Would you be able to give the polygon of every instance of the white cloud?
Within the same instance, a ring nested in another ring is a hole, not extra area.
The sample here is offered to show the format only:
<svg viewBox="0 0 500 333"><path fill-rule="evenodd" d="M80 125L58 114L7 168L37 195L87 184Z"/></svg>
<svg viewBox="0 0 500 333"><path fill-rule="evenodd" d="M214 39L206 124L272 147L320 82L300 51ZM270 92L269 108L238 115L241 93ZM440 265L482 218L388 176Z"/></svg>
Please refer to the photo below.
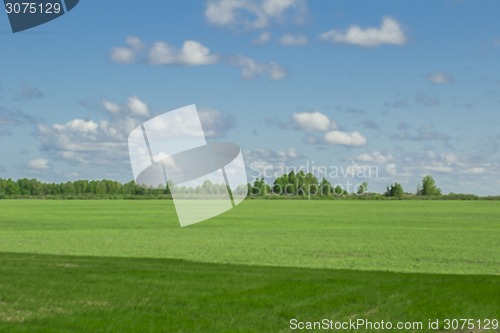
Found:
<svg viewBox="0 0 500 333"><path fill-rule="evenodd" d="M295 35L289 34L285 34L280 38L280 42L282 45L291 46L303 46L307 44L308 42L308 37L302 34Z"/></svg>
<svg viewBox="0 0 500 333"><path fill-rule="evenodd" d="M99 165L110 165L129 168L128 147L128 136L136 128L153 116L151 111L146 103L136 96L131 96L122 103L117 103L106 100L101 101L101 107L107 111L102 113L106 118L100 120L86 119L73 119L65 123L58 123L50 125L39 124L36 134L42 150L48 152L52 158L64 160L71 163ZM217 110L206 108L200 108L198 113L207 138L219 138L224 137L226 133L234 127L233 119ZM181 131L184 136L187 132L195 136L200 135L199 126L196 120L184 117L175 117L175 124L169 124L171 128L164 134L165 138L178 136ZM159 120L150 125L165 129L165 125Z"/></svg>
<svg viewBox="0 0 500 333"><path fill-rule="evenodd" d="M107 100L102 100L102 105L105 110L111 113L115 113L119 112L120 108L120 106L114 103Z"/></svg>
<svg viewBox="0 0 500 333"><path fill-rule="evenodd" d="M133 115L140 116L148 116L150 115L149 110L147 104L142 101L136 96L132 96L130 97L129 97L127 102L127 106L132 113Z"/></svg>
<svg viewBox="0 0 500 333"><path fill-rule="evenodd" d="M128 48L122 47L114 47L116 48L112 48L110 53L110 57L113 61L124 64L131 63L136 60L135 59L136 55L134 51Z"/></svg>
<svg viewBox="0 0 500 333"><path fill-rule="evenodd" d="M388 17L383 18L383 19L380 27L372 27L364 29L356 25L349 27L347 31L331 30L320 34L321 39L338 43L343 43L355 45L363 47L374 47L384 45L382 44L396 45L400 46L406 44L407 38L399 23L395 20Z"/></svg>
<svg viewBox="0 0 500 333"><path fill-rule="evenodd" d="M271 33L266 31L264 32L262 32L258 37L253 40L253 44L264 44L268 43L271 39Z"/></svg>
<svg viewBox="0 0 500 333"><path fill-rule="evenodd" d="M466 173L475 174L484 174L486 173L486 169L483 167L473 167L466 170Z"/></svg>
<svg viewBox="0 0 500 333"><path fill-rule="evenodd" d="M149 50L148 56L149 63L153 65L170 65L193 66L206 65L215 63L219 60L218 56L210 53L210 49L198 42L193 40L186 40L180 50L170 45L165 42L161 41L154 43ZM139 60L139 55L143 56L142 52L145 47L144 43L138 37L127 37L126 42L128 46L124 47L115 47L110 50L110 59L116 62L124 64L134 63Z"/></svg>
<svg viewBox="0 0 500 333"><path fill-rule="evenodd" d="M80 119L75 119L71 121L70 121L63 125L59 124L55 124L52 129L59 130L66 130L74 132L87 133L96 133L98 126L99 125L95 122L90 120L89 121Z"/></svg>
<svg viewBox="0 0 500 333"><path fill-rule="evenodd" d="M148 50L146 63L155 66L199 66L217 63L221 59L218 55L212 54L209 48L198 42L193 40L186 40L180 49L163 41L155 42ZM250 58L241 55L237 55L228 58L228 63L240 69L242 78L250 80L262 77L266 77L272 80L283 80L287 75L287 70L274 62L260 63ZM137 62L139 53L145 47L140 39L133 37L129 37L125 40L129 46L124 48L115 48L111 50L111 59L117 62L125 64ZM102 107L107 111L111 113L115 113L119 111L119 107L107 101L102 101ZM270 38L270 33L264 31L254 43L266 43ZM147 111L140 107L131 109L146 114Z"/></svg>
<svg viewBox="0 0 500 333"><path fill-rule="evenodd" d="M448 75L442 72L437 72L435 73L429 74L427 77L428 80L435 84L444 84L448 83L452 81L452 78Z"/></svg>
<svg viewBox="0 0 500 333"><path fill-rule="evenodd" d="M41 170L48 169L49 167L49 162L45 159L35 159L28 162L28 168L34 170Z"/></svg>
<svg viewBox="0 0 500 333"><path fill-rule="evenodd" d="M144 46L143 42L137 37L133 36L130 36L126 38L126 42L131 48L135 50L139 50L143 48Z"/></svg>
<svg viewBox="0 0 500 333"><path fill-rule="evenodd" d="M454 171L453 167L440 164L441 163L433 163L433 165L428 165L424 166L423 165L421 169L425 171L435 172L442 173L451 173Z"/></svg>
<svg viewBox="0 0 500 333"><path fill-rule="evenodd" d="M290 171L289 169L293 166L298 159L304 158L305 157L294 148L288 148L290 149L280 150L264 149L250 150L244 149L243 152L245 163L250 172L248 175L252 182L255 178L265 177L263 178L274 178Z"/></svg>
<svg viewBox="0 0 500 333"><path fill-rule="evenodd" d="M110 52L110 56L111 60L119 63L126 64L131 63L135 61L138 53L144 46L141 40L136 37L130 36L126 38L127 47L116 47L112 48Z"/></svg>
<svg viewBox="0 0 500 333"><path fill-rule="evenodd" d="M299 113L294 113L292 117L294 122L298 129L309 131L325 131L330 128L331 122L329 118L325 114L318 112L303 112Z"/></svg>
<svg viewBox="0 0 500 333"><path fill-rule="evenodd" d="M386 165L385 171L386 171L388 175L392 176L396 176L397 174L397 167L395 163L390 163Z"/></svg>
<svg viewBox="0 0 500 333"><path fill-rule="evenodd" d="M295 148L289 148L286 152L286 156L290 157L291 158L295 158L299 157L299 153L297 152Z"/></svg>
<svg viewBox="0 0 500 333"><path fill-rule="evenodd" d="M364 146L367 142L366 138L360 133L358 131L348 132L339 131L335 130L336 131L331 131L326 133L324 137L325 142L331 144L335 145L356 146Z"/></svg>
<svg viewBox="0 0 500 333"><path fill-rule="evenodd" d="M307 11L304 0L260 0L256 1L248 0L212 0L207 3L205 13L205 17L210 24L221 26L226 26L241 27L245 29L256 29L265 28L272 19L282 19L288 14L292 14L296 21L303 21Z"/></svg>
<svg viewBox="0 0 500 333"><path fill-rule="evenodd" d="M66 161L87 164L115 164L126 165L128 153L127 144L127 138L130 132L146 120L151 115L148 106L136 96L130 96L124 104L119 104L106 100L102 100L102 106L107 112L106 119L98 120L74 119L64 123L58 123L51 125L39 124L36 134L43 150L49 152L53 157L62 159Z"/></svg>
<svg viewBox="0 0 500 333"><path fill-rule="evenodd" d="M357 160L365 162L381 164L385 164L393 160L393 156L390 154L384 154L378 151L375 151L371 153L365 153L360 155L355 159Z"/></svg>
<svg viewBox="0 0 500 333"><path fill-rule="evenodd" d="M210 53L210 49L196 41L190 40L186 40L180 50L174 47L169 45L165 42L158 42L154 43L149 52L149 63L155 65L171 65L194 66L213 64L219 60L219 57Z"/></svg>
<svg viewBox="0 0 500 333"><path fill-rule="evenodd" d="M106 121L96 122L91 120L75 119L63 124L55 124L51 126L39 125L38 130L38 134L43 150L53 153L56 157L75 162L90 164L111 164L116 154L122 154L126 151L125 140L120 144L120 136L123 140L124 133L119 133L118 129Z"/></svg>
<svg viewBox="0 0 500 333"><path fill-rule="evenodd" d="M287 73L285 69L277 64L273 62L267 63L259 63L252 59L239 55L231 59L231 63L236 67L240 68L242 77L247 80L255 79L263 76L268 77L273 80L280 80L286 77Z"/></svg>

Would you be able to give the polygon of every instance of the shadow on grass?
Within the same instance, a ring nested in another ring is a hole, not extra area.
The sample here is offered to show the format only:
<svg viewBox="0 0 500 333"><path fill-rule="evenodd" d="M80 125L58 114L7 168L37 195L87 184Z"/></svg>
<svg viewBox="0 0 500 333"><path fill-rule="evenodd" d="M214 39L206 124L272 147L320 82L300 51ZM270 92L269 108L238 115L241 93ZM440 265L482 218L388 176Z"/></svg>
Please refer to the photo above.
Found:
<svg viewBox="0 0 500 333"><path fill-rule="evenodd" d="M300 321L318 321L324 318L340 321L361 318L390 321L422 321L426 326L428 319L461 318L483 319L496 317L500 312L500 276L480 276L417 274L364 271L291 268L212 264L170 259L87 257L0 253L0 332L245 332L289 332L292 317Z"/></svg>

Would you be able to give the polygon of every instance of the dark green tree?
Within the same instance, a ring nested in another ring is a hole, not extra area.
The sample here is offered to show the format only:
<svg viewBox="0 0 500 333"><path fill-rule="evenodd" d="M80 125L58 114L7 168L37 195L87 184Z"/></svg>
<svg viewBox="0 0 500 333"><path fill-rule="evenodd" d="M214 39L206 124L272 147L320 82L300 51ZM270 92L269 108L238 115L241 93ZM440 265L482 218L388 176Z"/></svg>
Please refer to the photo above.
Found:
<svg viewBox="0 0 500 333"><path fill-rule="evenodd" d="M441 191L437 186L432 176L428 175L423 178L421 191L422 195L427 196L437 196L441 195Z"/></svg>
<svg viewBox="0 0 500 333"><path fill-rule="evenodd" d="M334 190L330 182L325 178L323 178L319 185L319 194L322 196L328 196L332 195Z"/></svg>
<svg viewBox="0 0 500 333"><path fill-rule="evenodd" d="M365 181L361 183L358 188L357 193L359 195L363 195L367 193L368 189L368 183Z"/></svg>
<svg viewBox="0 0 500 333"><path fill-rule="evenodd" d="M389 197L401 197L404 195L404 191L402 185L398 183L394 183L387 187L387 189L385 195Z"/></svg>

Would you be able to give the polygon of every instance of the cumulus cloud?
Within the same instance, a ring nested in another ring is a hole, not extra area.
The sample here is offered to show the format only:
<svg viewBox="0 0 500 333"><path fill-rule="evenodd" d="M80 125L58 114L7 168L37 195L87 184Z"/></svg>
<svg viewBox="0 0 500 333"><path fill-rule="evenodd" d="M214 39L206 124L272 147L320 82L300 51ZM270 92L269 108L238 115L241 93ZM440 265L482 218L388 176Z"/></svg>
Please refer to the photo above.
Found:
<svg viewBox="0 0 500 333"><path fill-rule="evenodd" d="M298 113L294 113L292 117L295 125L297 129L309 131L325 131L329 129L332 124L328 116L322 113L318 112L302 112Z"/></svg>
<svg viewBox="0 0 500 333"><path fill-rule="evenodd" d="M306 36L302 34L295 35L289 34L284 34L280 39L280 44L287 46L303 46L307 44L308 40L307 36Z"/></svg>
<svg viewBox="0 0 500 333"><path fill-rule="evenodd" d="M136 37L128 37L127 40L128 47L120 48L112 48L110 57L113 61L124 64L139 62L145 63L154 66L183 66L188 67L208 65L218 63L222 58L218 55L212 53L210 49L199 42L192 40L186 40L180 49L163 41L156 42L143 54L141 52L145 47L141 40ZM261 63L242 55L227 56L224 62L240 69L241 75L245 80L250 80L262 77L266 77L272 80L283 80L287 75L287 70L275 62ZM263 32L254 43L265 43L269 41L271 33ZM106 108L116 109L109 103Z"/></svg>
<svg viewBox="0 0 500 333"><path fill-rule="evenodd" d="M133 36L130 36L126 38L126 42L128 46L135 50L139 50L143 48L144 46L143 42L137 37Z"/></svg>
<svg viewBox="0 0 500 333"><path fill-rule="evenodd" d="M336 130L325 133L324 139L326 143L334 145L355 146L364 146L367 142L366 138L362 134L357 131L350 132L338 131Z"/></svg>
<svg viewBox="0 0 500 333"><path fill-rule="evenodd" d="M277 64L273 62L267 63L260 63L250 58L240 55L230 58L230 63L240 69L242 78L246 80L250 80L255 79L261 77L267 77L272 80L280 80L286 78L287 72L284 68Z"/></svg>
<svg viewBox="0 0 500 333"><path fill-rule="evenodd" d="M485 174L486 172L486 168L482 167L472 167L465 170L466 173L475 174Z"/></svg>
<svg viewBox="0 0 500 333"><path fill-rule="evenodd" d="M132 36L126 37L126 41L127 47L115 47L111 49L110 54L110 59L114 61L119 63L126 64L131 63L135 61L139 52L143 49L144 45L139 38Z"/></svg>
<svg viewBox="0 0 500 333"><path fill-rule="evenodd" d="M397 174L397 165L394 163L390 163L386 165L385 169L386 173L390 176L396 176Z"/></svg>
<svg viewBox="0 0 500 333"><path fill-rule="evenodd" d="M130 132L151 116L148 105L136 96L130 96L125 103L119 104L106 100L102 100L101 107L105 111L106 118L101 120L74 119L64 123L58 123L51 125L39 124L36 134L41 144L41 148L56 157L71 162L86 164L94 164L109 165L117 163L122 164L126 163L128 151L127 144L127 138Z"/></svg>
<svg viewBox="0 0 500 333"><path fill-rule="evenodd" d="M210 53L210 49L196 41L186 40L180 50L164 42L158 42L154 43L149 52L149 63L153 65L170 65L193 66L207 65L216 63L219 59L218 56Z"/></svg>
<svg viewBox="0 0 500 333"><path fill-rule="evenodd" d="M49 162L45 159L35 159L28 162L27 167L32 170L41 170L48 169L49 167Z"/></svg>
<svg viewBox="0 0 500 333"><path fill-rule="evenodd" d="M304 0L259 0L255 1L249 0L210 0L207 4L205 12L205 17L208 23L219 26L225 26L236 27L246 29L259 29L267 27L271 20L282 20L290 15L296 21L303 21L307 10Z"/></svg>
<svg viewBox="0 0 500 333"><path fill-rule="evenodd" d="M103 112L104 118L99 120L89 119L73 119L64 123L56 123L51 125L39 124L36 135L41 145L41 149L47 152L54 158L64 160L71 163L83 164L128 166L129 162L128 155L128 136L135 128L154 116L146 102L135 96L130 96L122 103L117 103L107 100L102 100L99 109ZM207 138L221 138L234 127L233 119L217 110L208 108L199 108L199 114L201 123ZM177 126L173 126L167 135L174 136L185 127L190 127L189 120L179 118Z"/></svg>
<svg viewBox="0 0 500 333"><path fill-rule="evenodd" d="M384 154L378 151L374 151L371 153L364 153L357 156L356 160L362 161L364 162L380 164L385 164L393 160L394 159L392 155L390 154Z"/></svg>
<svg viewBox="0 0 500 333"><path fill-rule="evenodd" d="M271 33L266 31L264 32L263 32L256 38L253 41L254 44L264 44L268 43L271 39Z"/></svg>
<svg viewBox="0 0 500 333"><path fill-rule="evenodd" d="M110 50L110 57L113 61L124 64L133 62L135 60L135 56L136 56L134 51L130 49L122 47L116 47Z"/></svg>
<svg viewBox="0 0 500 333"><path fill-rule="evenodd" d="M114 103L107 100L103 100L102 103L103 108L107 111L114 114L120 111L120 106L119 105Z"/></svg>
<svg viewBox="0 0 500 333"><path fill-rule="evenodd" d="M435 84L441 85L442 84L450 83L452 80L451 76L448 75L448 74L441 72L435 72L437 73L432 73L428 75L427 74L427 79L431 82Z"/></svg>
<svg viewBox="0 0 500 333"><path fill-rule="evenodd" d="M120 142L119 137L124 133L120 133L119 129L105 121L99 123L91 120L75 119L63 124L55 124L51 126L39 125L37 134L40 141L42 150L46 151L53 154L58 158L74 162L89 164L111 164L116 162L116 154L120 154L122 158L126 148L125 141Z"/></svg>
<svg viewBox="0 0 500 333"><path fill-rule="evenodd" d="M148 63L152 65L169 65L192 66L208 65L218 62L219 56L210 53L210 49L199 42L192 40L186 40L180 49L161 41L155 42L149 49L147 53ZM127 47L115 47L110 50L110 60L123 64L129 64L139 61L143 55L142 51L146 48L143 42L138 37L127 37L126 41Z"/></svg>
<svg viewBox="0 0 500 333"><path fill-rule="evenodd" d="M266 119L266 122L271 125L277 126L282 129L295 129L309 132L308 136L305 137L304 142L308 144L313 144L326 145L324 144L351 146L362 146L366 144L367 140L360 132L356 131L348 132L337 129L337 124L326 115L320 112L314 111L316 112L303 112L293 113L291 121L284 122L277 119Z"/></svg>
<svg viewBox="0 0 500 333"><path fill-rule="evenodd" d="M146 103L142 101L136 96L133 96L128 98L127 105L128 109L132 112L133 115L139 116L146 117L150 115L148 107Z"/></svg>
<svg viewBox="0 0 500 333"><path fill-rule="evenodd" d="M264 177L265 178L274 178L286 172L290 166L294 165L296 161L305 157L294 148L289 148L280 150L264 149L250 150L244 149L243 152L246 166L249 171L248 175L250 181L256 178Z"/></svg>
<svg viewBox="0 0 500 333"><path fill-rule="evenodd" d="M326 115L317 111L312 112L299 112L293 113L290 120L285 121L275 118L276 119L267 118L266 123L272 126L276 126L282 129L293 129L312 132L315 131L323 131L332 130L337 128L336 122L331 119Z"/></svg>
<svg viewBox="0 0 500 333"><path fill-rule="evenodd" d="M349 27L346 31L332 30L320 34L320 38L326 41L349 44L364 47L377 47L385 44L401 46L406 44L407 38L399 22L392 18L388 17L384 17L380 27L370 27L364 29L356 25Z"/></svg>

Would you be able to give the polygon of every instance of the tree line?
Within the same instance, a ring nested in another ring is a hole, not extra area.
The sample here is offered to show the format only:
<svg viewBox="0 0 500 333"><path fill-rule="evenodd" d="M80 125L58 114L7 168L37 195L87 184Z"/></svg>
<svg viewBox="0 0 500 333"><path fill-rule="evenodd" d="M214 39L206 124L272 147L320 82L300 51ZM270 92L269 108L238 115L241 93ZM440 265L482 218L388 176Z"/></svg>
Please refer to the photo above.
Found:
<svg viewBox="0 0 500 333"><path fill-rule="evenodd" d="M472 194L459 194L451 193L444 196L432 176L425 176L414 193L406 192L401 184L396 182L388 186L384 193L377 193L368 191L368 183L364 182L350 186L332 185L325 177L320 180L311 173L306 173L302 170L296 173L292 171L277 178L269 185L264 178L258 178L252 183L240 187L236 190L243 194L245 190L251 198L255 198L330 199L342 198L347 199L460 199L464 200L487 199L500 200L500 196L492 197L482 197ZM167 199L171 198L171 191L169 186L147 187L141 186L133 181L122 183L112 180L81 180L56 183L47 183L34 179L23 178L18 180L6 179L0 179L0 199L23 198L53 198L76 199ZM203 184L191 188L185 187L176 188L177 194L222 194L227 192L226 184L215 184L207 180Z"/></svg>
<svg viewBox="0 0 500 333"><path fill-rule="evenodd" d="M437 185L433 177L429 175L425 176L417 187L416 191L412 193L404 190L402 184L397 182L389 185L384 193L369 192L367 181L356 184L333 185L325 178L318 180L313 174L302 171L297 172L291 171L290 173L279 176L272 184L268 184L264 178L259 178L249 185L249 195L255 197L278 198L290 197L291 198L305 198L312 199L323 198L368 199L378 200L385 199L430 199L453 200L472 200L483 199L500 200L500 196L479 197L473 194L451 193L446 195L442 194L441 190Z"/></svg>
<svg viewBox="0 0 500 333"><path fill-rule="evenodd" d="M0 199L4 198L25 198L29 197L52 198L102 198L107 197L111 198L130 197L161 197L167 195L167 188L163 189L159 189L145 188L132 181L123 184L117 181L109 180L81 180L58 183L45 183L35 179L30 179L24 178L19 180L5 179L0 179Z"/></svg>

